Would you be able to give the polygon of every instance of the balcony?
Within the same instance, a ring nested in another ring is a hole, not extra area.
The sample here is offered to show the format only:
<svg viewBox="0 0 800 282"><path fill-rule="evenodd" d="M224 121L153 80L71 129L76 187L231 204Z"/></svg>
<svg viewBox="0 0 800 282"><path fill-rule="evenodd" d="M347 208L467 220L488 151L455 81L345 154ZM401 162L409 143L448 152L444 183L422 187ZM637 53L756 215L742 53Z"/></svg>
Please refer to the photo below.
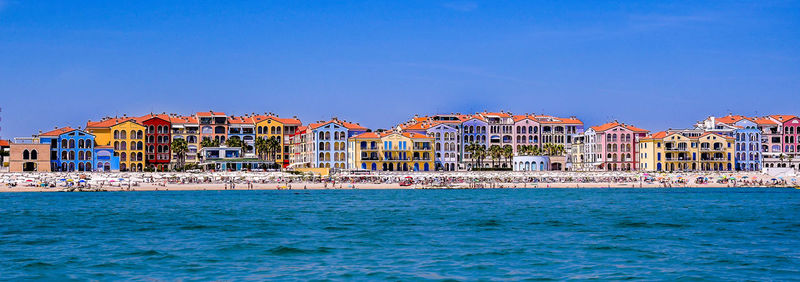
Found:
<svg viewBox="0 0 800 282"><path fill-rule="evenodd" d="M688 148L686 147L665 147L665 151L681 151L683 152L688 151Z"/></svg>

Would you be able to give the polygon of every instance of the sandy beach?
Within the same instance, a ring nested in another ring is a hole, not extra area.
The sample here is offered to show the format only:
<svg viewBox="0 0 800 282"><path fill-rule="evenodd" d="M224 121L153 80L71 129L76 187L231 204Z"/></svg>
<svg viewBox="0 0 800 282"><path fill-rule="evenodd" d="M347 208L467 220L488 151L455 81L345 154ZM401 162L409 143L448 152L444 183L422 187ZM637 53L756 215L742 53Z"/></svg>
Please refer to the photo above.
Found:
<svg viewBox="0 0 800 282"><path fill-rule="evenodd" d="M794 175L772 176L756 172L712 173L653 173L631 172L442 172L386 172L370 174L339 174L331 176L305 175L282 172L217 172L187 173L155 172L148 173L0 173L0 192L50 192L73 191L176 191L199 190L263 190L344 189L463 189L508 188L512 189L529 188L657 188L700 187L714 188L725 187L793 187L798 184Z"/></svg>

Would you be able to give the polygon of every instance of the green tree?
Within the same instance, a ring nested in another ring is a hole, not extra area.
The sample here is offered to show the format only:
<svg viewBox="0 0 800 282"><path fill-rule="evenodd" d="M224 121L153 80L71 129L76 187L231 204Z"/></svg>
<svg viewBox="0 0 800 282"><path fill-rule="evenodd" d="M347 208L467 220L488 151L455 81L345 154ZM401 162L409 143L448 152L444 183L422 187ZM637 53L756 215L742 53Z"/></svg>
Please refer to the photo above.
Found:
<svg viewBox="0 0 800 282"><path fill-rule="evenodd" d="M185 166L185 162L186 154L189 150L187 141L181 138L177 138L172 141L170 146L173 153L177 154L178 167L182 170Z"/></svg>
<svg viewBox="0 0 800 282"><path fill-rule="evenodd" d="M204 138L201 142L201 146L204 147L218 147L220 146L220 142L219 140L215 140Z"/></svg>
<svg viewBox="0 0 800 282"><path fill-rule="evenodd" d="M276 157L278 152L280 151L281 145L280 141L275 137L271 137L266 141L267 151L269 154L272 161L276 161L277 159Z"/></svg>
<svg viewBox="0 0 800 282"><path fill-rule="evenodd" d="M509 165L509 167L512 167L512 160L514 155L513 148L511 145L504 145L503 148L502 152L504 157L505 157L507 162Z"/></svg>
<svg viewBox="0 0 800 282"><path fill-rule="evenodd" d="M255 149L259 159L264 160L266 159L267 153L269 149L267 144L267 140L262 137L259 137L255 142Z"/></svg>
<svg viewBox="0 0 800 282"><path fill-rule="evenodd" d="M498 145L491 145L489 148L489 154L492 158L492 167L497 167L496 163L503 154L503 148Z"/></svg>

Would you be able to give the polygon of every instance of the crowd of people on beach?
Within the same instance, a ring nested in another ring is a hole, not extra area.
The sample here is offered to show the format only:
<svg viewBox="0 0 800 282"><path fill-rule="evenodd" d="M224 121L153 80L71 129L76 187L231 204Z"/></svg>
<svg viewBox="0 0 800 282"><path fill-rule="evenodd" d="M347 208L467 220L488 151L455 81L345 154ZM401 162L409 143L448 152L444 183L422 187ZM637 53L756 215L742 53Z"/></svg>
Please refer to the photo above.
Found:
<svg viewBox="0 0 800 282"><path fill-rule="evenodd" d="M0 181L10 188L17 186L77 190L103 190L110 188L117 190L135 190L142 185L155 190L167 190L171 187L196 187L201 190L210 185L221 185L218 189L230 190L235 189L255 189L256 187L274 189L307 189L311 187L326 189L356 189L361 187L400 188L492 188L609 187L763 187L771 186L786 187L798 185L795 178L775 177L755 172L743 173L653 173L631 172L550 172L415 172L339 173L328 175L288 172L209 172L187 173L157 172L81 173L52 172L48 173L8 173L0 174Z"/></svg>

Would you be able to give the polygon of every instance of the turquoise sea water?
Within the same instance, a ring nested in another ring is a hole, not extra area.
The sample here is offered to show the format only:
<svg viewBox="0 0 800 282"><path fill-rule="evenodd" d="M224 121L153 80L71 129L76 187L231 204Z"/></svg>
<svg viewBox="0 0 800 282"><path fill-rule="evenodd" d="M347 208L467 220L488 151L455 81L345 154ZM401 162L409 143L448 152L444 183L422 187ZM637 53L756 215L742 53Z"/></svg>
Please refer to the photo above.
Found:
<svg viewBox="0 0 800 282"><path fill-rule="evenodd" d="M0 279L14 280L35 278L48 280L187 279L229 280L250 279L331 279L335 280L500 279L684 279L734 280L749 279L800 279L800 189L564 189L470 190L341 190L138 192L84 193L0 193Z"/></svg>

